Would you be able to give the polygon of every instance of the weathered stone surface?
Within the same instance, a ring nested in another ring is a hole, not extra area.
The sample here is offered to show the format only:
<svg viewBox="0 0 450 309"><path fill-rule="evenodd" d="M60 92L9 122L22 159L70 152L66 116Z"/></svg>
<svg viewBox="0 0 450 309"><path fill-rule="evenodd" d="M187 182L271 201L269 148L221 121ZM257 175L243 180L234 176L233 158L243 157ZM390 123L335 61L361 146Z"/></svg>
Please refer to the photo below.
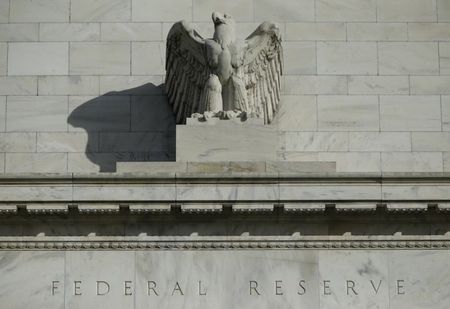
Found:
<svg viewBox="0 0 450 309"><path fill-rule="evenodd" d="M286 23L286 40L313 41L346 41L346 28L344 23L313 23L309 22L307 23Z"/></svg>
<svg viewBox="0 0 450 309"><path fill-rule="evenodd" d="M372 0L317 0L316 3L316 17L318 21L361 21L365 22L372 21L376 21L376 15L377 5L376 1Z"/></svg>
<svg viewBox="0 0 450 309"><path fill-rule="evenodd" d="M68 43L9 43L8 54L8 75L68 75L68 70L69 48Z"/></svg>
<svg viewBox="0 0 450 309"><path fill-rule="evenodd" d="M67 131L67 113L68 105L66 96L9 96L7 102L7 131Z"/></svg>
<svg viewBox="0 0 450 309"><path fill-rule="evenodd" d="M382 131L441 131L441 120L440 100L439 96L380 96L380 125Z"/></svg>
<svg viewBox="0 0 450 309"><path fill-rule="evenodd" d="M317 42L317 70L318 74L360 74L365 75L377 73L377 48L375 43L347 42L344 43L338 42L327 43Z"/></svg>
<svg viewBox="0 0 450 309"><path fill-rule="evenodd" d="M71 1L71 22L113 22L130 21L131 17L131 0L78 0L74 1Z"/></svg>
<svg viewBox="0 0 450 309"><path fill-rule="evenodd" d="M406 23L347 23L347 39L350 41L404 41L408 39L407 35L408 31Z"/></svg>
<svg viewBox="0 0 450 309"><path fill-rule="evenodd" d="M57 23L41 23L39 27L39 40L42 41L100 41L100 24L96 23L69 23L65 24Z"/></svg>
<svg viewBox="0 0 450 309"><path fill-rule="evenodd" d="M318 129L321 131L379 131L378 100L376 96L318 96L317 100L318 106Z"/></svg>
<svg viewBox="0 0 450 309"><path fill-rule="evenodd" d="M427 0L400 0L396 1L384 0L380 0L378 3L378 20L384 22L396 22L400 21L413 22L428 22L437 21L436 6L436 2Z"/></svg>
<svg viewBox="0 0 450 309"><path fill-rule="evenodd" d="M71 0L36 0L32 1L26 0L16 0L10 2L10 16L9 21L12 22L69 22L70 9L69 6Z"/></svg>
<svg viewBox="0 0 450 309"><path fill-rule="evenodd" d="M76 75L130 75L130 43L103 43L71 43L70 48L70 75Z"/></svg>
<svg viewBox="0 0 450 309"><path fill-rule="evenodd" d="M379 54L379 74L386 75L437 75L439 71L438 47L437 43L425 42L427 43L405 42L384 42L379 44L378 48Z"/></svg>

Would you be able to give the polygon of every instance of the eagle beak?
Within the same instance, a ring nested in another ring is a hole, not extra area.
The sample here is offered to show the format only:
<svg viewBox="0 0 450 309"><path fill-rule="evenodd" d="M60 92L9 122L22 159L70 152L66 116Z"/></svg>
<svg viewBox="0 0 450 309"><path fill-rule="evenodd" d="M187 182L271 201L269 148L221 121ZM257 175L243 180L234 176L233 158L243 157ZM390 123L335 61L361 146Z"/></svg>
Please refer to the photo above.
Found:
<svg viewBox="0 0 450 309"><path fill-rule="evenodd" d="M225 21L221 18L220 19L220 14L216 12L215 11L212 15L212 19L214 24L219 25L217 24L221 24Z"/></svg>

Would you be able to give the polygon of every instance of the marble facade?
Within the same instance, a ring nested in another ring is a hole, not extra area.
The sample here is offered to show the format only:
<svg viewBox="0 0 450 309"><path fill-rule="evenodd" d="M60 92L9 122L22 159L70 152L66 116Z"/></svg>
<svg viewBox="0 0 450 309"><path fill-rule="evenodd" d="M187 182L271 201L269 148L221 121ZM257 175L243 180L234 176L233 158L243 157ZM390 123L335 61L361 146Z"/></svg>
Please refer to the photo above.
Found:
<svg viewBox="0 0 450 309"><path fill-rule="evenodd" d="M0 0L0 308L8 308L247 308L450 308L450 173L450 6L447 0L17 0ZM163 89L165 77L165 39L173 23L182 19L192 22L202 35L210 37L214 29L209 17L214 10L228 13L235 17L237 36L244 39L264 20L278 22L283 39L284 63L282 97L277 116L269 126L257 121L187 119L187 124L177 126Z"/></svg>

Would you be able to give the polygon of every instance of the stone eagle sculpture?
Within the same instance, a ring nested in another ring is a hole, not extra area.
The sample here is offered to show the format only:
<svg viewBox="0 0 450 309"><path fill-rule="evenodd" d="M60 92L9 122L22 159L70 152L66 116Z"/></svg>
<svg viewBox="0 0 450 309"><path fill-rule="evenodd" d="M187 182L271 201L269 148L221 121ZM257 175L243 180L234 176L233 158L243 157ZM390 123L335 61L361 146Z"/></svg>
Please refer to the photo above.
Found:
<svg viewBox="0 0 450 309"><path fill-rule="evenodd" d="M225 117L236 115L245 115L249 117L263 118L266 124L271 122L277 110L280 99L282 67L283 59L280 31L274 23L264 22L243 42L236 40L235 23L232 17L226 14L214 12L212 18L215 27L215 31L212 39L204 39L187 21L181 21L174 24L168 34L166 50L166 75L165 86L169 101L173 108L177 123L185 123L187 118L195 114Z"/></svg>

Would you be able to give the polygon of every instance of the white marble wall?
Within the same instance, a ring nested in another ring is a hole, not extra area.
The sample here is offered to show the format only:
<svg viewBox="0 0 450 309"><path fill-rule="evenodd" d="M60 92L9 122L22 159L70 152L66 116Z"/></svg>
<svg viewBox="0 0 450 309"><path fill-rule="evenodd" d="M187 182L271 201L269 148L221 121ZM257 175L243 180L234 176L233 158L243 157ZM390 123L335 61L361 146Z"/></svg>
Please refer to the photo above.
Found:
<svg viewBox="0 0 450 309"><path fill-rule="evenodd" d="M232 307L247 308L338 308L421 309L425 308L442 309L448 308L450 300L449 252L445 250L428 251L414 250L249 250L221 251L199 250L195 251L59 251L26 252L12 251L0 253L0 302L4 308L24 309L29 307L54 309L65 308L215 308L219 309Z"/></svg>
<svg viewBox="0 0 450 309"><path fill-rule="evenodd" d="M192 20L206 37L212 34L210 15L213 10L225 11L236 17L241 38L247 35L264 19L279 22L284 38L285 66L283 103L275 124L280 137L274 150L277 160L300 161L336 161L338 172L389 172L406 171L429 172L450 172L450 5L448 0L165 0L0 0L0 172L82 172L113 171L117 162L175 160L175 140L173 120L159 86L164 79L165 37L173 22L182 19Z"/></svg>

